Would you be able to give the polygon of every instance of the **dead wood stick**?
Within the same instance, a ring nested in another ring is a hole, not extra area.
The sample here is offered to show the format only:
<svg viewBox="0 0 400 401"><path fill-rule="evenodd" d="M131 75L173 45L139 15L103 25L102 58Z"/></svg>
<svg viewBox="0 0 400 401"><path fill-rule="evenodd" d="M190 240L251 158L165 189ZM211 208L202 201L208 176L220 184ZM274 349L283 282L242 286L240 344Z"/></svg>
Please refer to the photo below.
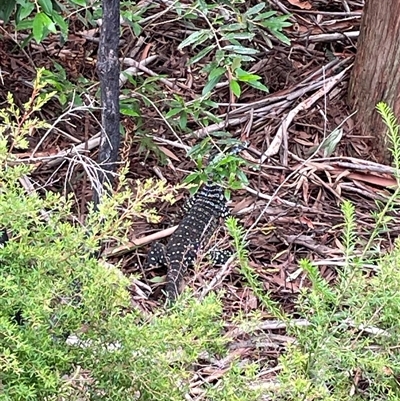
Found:
<svg viewBox="0 0 400 401"><path fill-rule="evenodd" d="M318 100L325 95L337 84L341 81L348 70L349 70L350 66L338 74L326 80L324 87L320 89L314 94L304 101L297 105L294 109L290 111L279 127L277 132L269 148L265 151L261 157L260 162L263 163L265 162L267 158L277 154L280 148L283 141L287 142L287 134L289 126L293 120L296 115L300 112L308 109ZM283 165L287 167L288 157L287 145L283 152L285 152L283 160Z"/></svg>
<svg viewBox="0 0 400 401"><path fill-rule="evenodd" d="M311 35L307 37L301 38L302 41L313 42L331 42L341 40L354 39L358 38L360 31L352 31L348 32L343 32L327 33L323 34Z"/></svg>

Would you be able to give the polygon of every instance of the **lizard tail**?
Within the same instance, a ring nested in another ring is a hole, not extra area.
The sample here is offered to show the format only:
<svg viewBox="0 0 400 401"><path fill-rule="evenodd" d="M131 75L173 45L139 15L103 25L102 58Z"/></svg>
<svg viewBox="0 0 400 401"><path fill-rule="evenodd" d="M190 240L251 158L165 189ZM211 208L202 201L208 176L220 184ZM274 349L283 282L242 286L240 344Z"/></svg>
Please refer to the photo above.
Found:
<svg viewBox="0 0 400 401"><path fill-rule="evenodd" d="M166 283L165 290L168 302L174 302L178 296L181 292L183 279L184 270L181 265L182 262L176 263L171 262L170 268L168 270Z"/></svg>

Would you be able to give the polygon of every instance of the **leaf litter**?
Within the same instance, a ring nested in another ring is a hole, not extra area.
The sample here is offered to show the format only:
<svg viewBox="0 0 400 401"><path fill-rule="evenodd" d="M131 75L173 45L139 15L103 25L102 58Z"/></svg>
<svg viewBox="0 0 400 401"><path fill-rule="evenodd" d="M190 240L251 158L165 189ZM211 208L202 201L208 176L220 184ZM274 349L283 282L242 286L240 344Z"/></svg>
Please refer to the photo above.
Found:
<svg viewBox="0 0 400 401"><path fill-rule="evenodd" d="M188 65L188 60L198 54L189 47L179 48L182 41L188 37L187 27L176 21L168 0L157 3L144 14L146 25L137 38L127 26L123 26L121 39L122 97L137 99L142 117L140 126L134 121L135 114L121 117L128 136L139 135L123 145L122 159L131 161L130 179L145 179L154 175L178 184L194 167L184 153L202 138L222 130L229 131L233 137L249 141L252 151L243 156L259 165L259 171L247 170L249 186L233 193L231 207L247 232L249 260L263 287L288 313L292 312L297 295L307 283L307 278L299 268L299 260L306 258L314 262L327 282L334 283L337 271L343 264L340 204L347 198L356 205L357 235L362 239L366 229L375 227L371 212L376 210L376 202L387 199L395 182L393 168L377 163L370 151L371 138L359 135L345 100L363 6L357 1L288 1L270 1L274 10L291 14L292 26L284 30L292 45L286 46L271 38L274 47L266 48L261 37L255 36L252 44L259 53L250 71L269 87L269 94L250 87L243 87L240 99L232 98L227 80L217 84L213 101L217 105L216 114L223 122L200 127L194 120L188 119L190 134L178 135L159 113L168 113L166 102L158 102L157 109L136 95L130 79L158 79L160 100L179 95L188 105L200 96L208 80L197 65ZM264 368L259 378L265 384L273 385L278 368L276 360L293 338L287 336L283 322L273 322L256 297L247 286L235 264L227 266L222 271L202 261L189 275L187 283L199 297L209 291L221 291L227 334L232 338L229 357L219 361L210 360L196 371L208 382L217 382L233 358L263 360ZM75 210L83 222L92 193L81 163L76 163L76 157L97 158L100 114L96 109L89 114L83 109L71 110L45 138L36 133L30 138L30 151L17 155L25 162L34 155L35 168L29 190L72 192L77 200ZM55 60L65 69L68 78L77 83L80 77L96 81L95 62L97 57L98 29L86 30L78 20L72 20L74 33L63 47L53 34L40 45L30 42L26 50L14 52L15 40L22 42L27 36L20 32L14 34L8 26L0 43L3 85L0 91L0 100L4 103L7 92L12 92L20 106L29 97L36 66L50 67ZM146 254L145 244L162 229L176 225L177 206L158 205L163 224L154 226L141 221L133 222L131 244L123 250L112 247L105 250L111 261L117 261L125 273L139 275L132 283L132 301L146 314L160 306L163 271L144 271L140 268ZM241 331L234 318L239 312L250 313L257 311L265 317L257 329L250 332ZM150 134L168 162L161 164L153 153L140 150L144 133ZM43 111L44 118L52 123L63 113L58 102L50 102ZM390 249L400 230L393 221L381 248ZM192 399L202 399L202 382L194 375L191 385ZM207 49L202 62L210 61L214 50ZM92 106L88 97L84 99L86 106ZM205 25L198 24L197 29L208 29Z"/></svg>

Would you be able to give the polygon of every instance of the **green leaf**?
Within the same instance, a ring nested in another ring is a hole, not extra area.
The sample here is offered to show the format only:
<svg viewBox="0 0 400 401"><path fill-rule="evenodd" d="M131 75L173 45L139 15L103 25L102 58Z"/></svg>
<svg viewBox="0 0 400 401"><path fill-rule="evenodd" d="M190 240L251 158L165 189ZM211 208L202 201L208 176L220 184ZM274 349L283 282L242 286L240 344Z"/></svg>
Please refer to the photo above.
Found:
<svg viewBox="0 0 400 401"><path fill-rule="evenodd" d="M245 173L245 172L240 169L238 169L236 173L238 178L241 182L242 183L242 187L245 186L247 186L249 183L248 179Z"/></svg>
<svg viewBox="0 0 400 401"><path fill-rule="evenodd" d="M129 116L136 117L140 116L140 114L134 110L128 107L121 107L120 109L120 113L123 115Z"/></svg>
<svg viewBox="0 0 400 401"><path fill-rule="evenodd" d="M255 74L252 74L240 68L239 68L235 70L235 74L238 80L243 82L256 81L260 80L261 78L261 77Z"/></svg>
<svg viewBox="0 0 400 401"><path fill-rule="evenodd" d="M235 80L231 80L230 83L230 88L236 97L239 98L241 94L241 89L239 83Z"/></svg>
<svg viewBox="0 0 400 401"><path fill-rule="evenodd" d="M136 22L132 24L132 28L135 36L138 37L139 37L142 31L142 28L139 23Z"/></svg>
<svg viewBox="0 0 400 401"><path fill-rule="evenodd" d="M182 107L178 108L174 108L172 109L166 114L166 118L168 119L178 114L182 111Z"/></svg>
<svg viewBox="0 0 400 401"><path fill-rule="evenodd" d="M182 15L183 11L182 5L178 0L176 3L175 1L174 9L175 7L175 12L180 16Z"/></svg>
<svg viewBox="0 0 400 401"><path fill-rule="evenodd" d="M68 0L73 3L81 6L85 6L87 5L86 0Z"/></svg>
<svg viewBox="0 0 400 401"><path fill-rule="evenodd" d="M210 137L207 137L199 143L190 148L188 152L187 151L187 156L191 157L192 158L199 158L201 159L204 155L206 153L209 151L210 146L209 141L210 143Z"/></svg>
<svg viewBox="0 0 400 401"><path fill-rule="evenodd" d="M246 28L246 24L242 23L235 23L233 24L225 25L220 28L221 31L238 31L242 30Z"/></svg>
<svg viewBox="0 0 400 401"><path fill-rule="evenodd" d="M225 50L233 52L239 54L245 54L243 55L250 54L258 54L259 52L259 51L254 49L245 47L243 46L232 45L228 45L222 48Z"/></svg>
<svg viewBox="0 0 400 401"><path fill-rule="evenodd" d="M225 137L232 135L229 132L225 131L216 131L212 133L212 136L224 138L227 138Z"/></svg>
<svg viewBox="0 0 400 401"><path fill-rule="evenodd" d="M245 12L246 17L247 16L251 16L257 14L262 10L265 8L265 3L262 2L252 7Z"/></svg>
<svg viewBox="0 0 400 401"><path fill-rule="evenodd" d="M208 79L209 77L209 80L219 77L221 77L224 73L225 75L226 69L222 67L216 67L218 68L214 68L210 73Z"/></svg>
<svg viewBox="0 0 400 401"><path fill-rule="evenodd" d="M19 7L18 14L18 21L22 21L23 20L30 15L35 7L34 3L28 3L24 6Z"/></svg>
<svg viewBox="0 0 400 401"><path fill-rule="evenodd" d="M252 87L257 88L255 89L261 90L265 92L269 92L269 90L265 85L258 81L248 81L247 84Z"/></svg>
<svg viewBox="0 0 400 401"><path fill-rule="evenodd" d="M209 99L206 100L205 101L204 99L203 104L213 108L217 108L218 106L219 105L215 102Z"/></svg>
<svg viewBox="0 0 400 401"><path fill-rule="evenodd" d="M215 63L218 65L222 64L221 63L225 64L226 52L224 50L220 49L217 49L215 53Z"/></svg>
<svg viewBox="0 0 400 401"><path fill-rule="evenodd" d="M231 191L229 189L225 188L224 190L224 194L225 198L229 201L231 198Z"/></svg>
<svg viewBox="0 0 400 401"><path fill-rule="evenodd" d="M250 32L237 32L235 33L228 33L223 35L224 38L229 41L234 40L250 40L250 41L254 38L255 34Z"/></svg>
<svg viewBox="0 0 400 401"><path fill-rule="evenodd" d="M63 37L65 41L68 37L68 19L64 19L60 14L55 11L54 11L51 17L56 22L60 29L62 37Z"/></svg>
<svg viewBox="0 0 400 401"><path fill-rule="evenodd" d="M291 43L289 38L283 34L277 31L271 30L270 29L271 34L276 37L276 38L282 42L287 45L290 45Z"/></svg>
<svg viewBox="0 0 400 401"><path fill-rule="evenodd" d="M251 20L255 21L259 21L267 19L277 14L277 12L275 11L269 11L264 13L263 13L259 15L253 19Z"/></svg>
<svg viewBox="0 0 400 401"><path fill-rule="evenodd" d="M211 92L211 91L217 84L220 80L221 76L219 76L214 78L210 80L209 80L203 89L202 94L203 96Z"/></svg>
<svg viewBox="0 0 400 401"><path fill-rule="evenodd" d="M53 12L53 7L52 0L38 0L39 5L41 6L43 10L47 15L51 15Z"/></svg>
<svg viewBox="0 0 400 401"><path fill-rule="evenodd" d="M292 22L287 22L287 19L290 18L290 15L283 15L285 16L280 16L272 18L270 18L266 20L261 22L260 25L272 30L277 30L281 31L283 27L288 27L292 26Z"/></svg>
<svg viewBox="0 0 400 401"><path fill-rule="evenodd" d="M55 26L53 22L45 13L41 12L37 14L36 15L33 21L33 27L32 25L34 39L39 43L44 38L48 31L56 32L55 31Z"/></svg>
<svg viewBox="0 0 400 401"><path fill-rule="evenodd" d="M240 55L241 61L244 62L251 62L256 60L252 57L245 55Z"/></svg>
<svg viewBox="0 0 400 401"><path fill-rule="evenodd" d="M181 43L178 47L179 50L182 50L183 48L193 44L199 45L208 39L212 37L212 33L207 29L203 29L193 33L188 37L184 40Z"/></svg>
<svg viewBox="0 0 400 401"><path fill-rule="evenodd" d="M33 20L31 19L27 20L24 20L17 24L17 30L23 30L32 29L33 24Z"/></svg>
<svg viewBox="0 0 400 401"><path fill-rule="evenodd" d="M234 71L241 67L242 59L241 57L234 57L231 65L231 69Z"/></svg>
<svg viewBox="0 0 400 401"><path fill-rule="evenodd" d="M211 51L214 49L214 45L210 45L202 50L196 55L190 59L189 64L190 65L194 64L201 60L203 58Z"/></svg>
<svg viewBox="0 0 400 401"><path fill-rule="evenodd" d="M43 16L46 14L42 13L38 13L35 17L33 21L33 34L36 41L36 42L40 43L40 42L44 36L46 27L45 25Z"/></svg>
<svg viewBox="0 0 400 401"><path fill-rule="evenodd" d="M341 128L337 128L329 134L325 139L320 146L320 150L321 149L325 151L323 153L324 157L328 157L332 155L343 136L343 129Z"/></svg>
<svg viewBox="0 0 400 401"><path fill-rule="evenodd" d="M8 0L1 2L4 4L0 4L0 19L1 19L6 23L8 22L11 14L14 9L16 2L15 0Z"/></svg>
<svg viewBox="0 0 400 401"><path fill-rule="evenodd" d="M183 131L187 126L187 113L184 111L182 111L181 115L180 113L179 124L180 127Z"/></svg>
<svg viewBox="0 0 400 401"><path fill-rule="evenodd" d="M234 190L238 190L242 189L244 185L243 184L242 182L237 180L232 180L234 181L230 182L230 187Z"/></svg>
<svg viewBox="0 0 400 401"><path fill-rule="evenodd" d="M260 80L261 78L260 76L253 74L248 74L240 77L236 77L238 78L238 81L245 82L252 82Z"/></svg>
<svg viewBox="0 0 400 401"><path fill-rule="evenodd" d="M195 172L196 173L192 173L187 176L184 180L185 183L191 183L198 180L199 176L199 173Z"/></svg>

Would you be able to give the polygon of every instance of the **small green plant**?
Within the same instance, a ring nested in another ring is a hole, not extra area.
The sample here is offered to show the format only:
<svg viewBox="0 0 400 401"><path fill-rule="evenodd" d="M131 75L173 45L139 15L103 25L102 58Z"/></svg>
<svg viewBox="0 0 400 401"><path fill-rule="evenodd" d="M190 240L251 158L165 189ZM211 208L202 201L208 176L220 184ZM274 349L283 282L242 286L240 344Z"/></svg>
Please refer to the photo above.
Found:
<svg viewBox="0 0 400 401"><path fill-rule="evenodd" d="M120 113L123 115L133 117L141 117L140 108L140 107L139 103L137 99L124 99L120 101Z"/></svg>
<svg viewBox="0 0 400 401"><path fill-rule="evenodd" d="M220 119L212 111L218 107L216 103L203 97L187 103L180 95L174 95L174 99L169 102L170 110L167 112L166 117L171 123L178 126L181 131L188 131L188 121L196 122L197 123L204 127L208 126L211 122L216 123L220 122Z"/></svg>
<svg viewBox="0 0 400 401"><path fill-rule="evenodd" d="M35 80L33 84L33 90L30 99L23 105L22 109L16 106L12 93L7 93L7 101L8 105L4 108L0 110L0 163L13 158L12 152L16 149L27 149L28 145L27 137L32 134L33 131L38 129L49 128L49 124L34 116L57 92L41 93L46 84L42 80L44 69L39 69Z"/></svg>
<svg viewBox="0 0 400 401"><path fill-rule="evenodd" d="M261 281L249 262L249 252L247 248L247 245L245 229L239 223L237 219L233 217L229 217L226 223L228 231L233 240L233 246L237 255L237 259L240 267L240 272L246 280L248 286L253 292L260 302L262 306L268 310L273 316L279 319L286 320L287 318L279 305L270 298L267 292L263 289Z"/></svg>
<svg viewBox="0 0 400 401"><path fill-rule="evenodd" d="M241 167L248 164L244 159L237 155L230 153L230 150L236 146L242 146L241 142L232 138L213 141L208 137L192 148L188 154L196 163L198 170L188 175L184 181L186 183L196 184L191 190L192 193L196 192L202 183L210 180L223 184L226 188L225 194L228 199L230 198L230 190L240 189L244 186L248 185L248 179ZM204 156L211 153L208 164L204 164ZM227 132L217 132L213 135L222 135L226 136Z"/></svg>
<svg viewBox="0 0 400 401"><path fill-rule="evenodd" d="M67 74L64 68L58 62L53 62L53 66L52 70L43 70L42 74L42 82L55 91L55 96L63 107L69 102L76 106L83 106L83 101L82 95L90 84L86 78L82 77L78 78L76 83L71 82L67 77Z"/></svg>
<svg viewBox="0 0 400 401"><path fill-rule="evenodd" d="M310 287L303 290L298 300L296 314L307 321L307 325L298 326L293 323L290 327L290 331L296 338L296 343L288 347L286 354L280 358L282 370L279 376L279 390L273 393L274 400L288 400L300 399L330 401L397 400L400 396L400 391L397 378L400 373L400 358L396 351L400 337L398 318L400 311L400 274L398 269L400 257L400 241L397 240L393 249L383 256L373 245L381 233L387 232L390 220L387 214L399 201L399 187L400 147L399 126L391 110L381 102L377 108L388 128L390 142L398 182L392 194L376 214L376 225L365 242L361 242L357 230L355 207L348 200L341 205L344 218L343 231L344 266L340 268L336 282L333 286L327 283L316 266L306 260L301 261L300 265L310 283ZM371 275L370 268L365 266L377 266Z"/></svg>
<svg viewBox="0 0 400 401"><path fill-rule="evenodd" d="M127 24L131 27L133 32L137 37L141 34L142 30L141 22L143 18L143 14L151 7L151 2L147 6L142 4L136 4L131 1L120 1L121 16Z"/></svg>
<svg viewBox="0 0 400 401"><path fill-rule="evenodd" d="M18 30L32 30L31 36L39 43L51 33L60 33L65 41L68 35L68 23L62 15L63 6L57 0L40 0L36 1L28 0L7 0L0 8L0 18L8 22L15 10L15 22ZM74 6L79 5L86 5L86 0L71 0L67 3Z"/></svg>
<svg viewBox="0 0 400 401"><path fill-rule="evenodd" d="M290 15L277 16L275 11L262 12L266 6L265 2L258 4L242 13L226 5L224 11L220 13L215 12L215 5L198 2L196 9L199 14L207 23L209 27L197 30L190 35L179 45L179 50L189 46L195 48L199 46L204 47L197 54L190 59L189 64L198 63L216 48L215 56L212 61L203 67L203 71L208 74L208 81L203 90L203 95L209 94L225 75L229 81L230 88L236 97L240 97L242 84L246 84L262 91L268 91L267 87L260 82L261 77L248 71L243 67L244 63L255 61L254 57L259 51L250 46L250 43L258 32L272 47L271 41L267 38L267 31L284 43L290 44L289 39L282 33L282 29L291 25L287 20Z"/></svg>

